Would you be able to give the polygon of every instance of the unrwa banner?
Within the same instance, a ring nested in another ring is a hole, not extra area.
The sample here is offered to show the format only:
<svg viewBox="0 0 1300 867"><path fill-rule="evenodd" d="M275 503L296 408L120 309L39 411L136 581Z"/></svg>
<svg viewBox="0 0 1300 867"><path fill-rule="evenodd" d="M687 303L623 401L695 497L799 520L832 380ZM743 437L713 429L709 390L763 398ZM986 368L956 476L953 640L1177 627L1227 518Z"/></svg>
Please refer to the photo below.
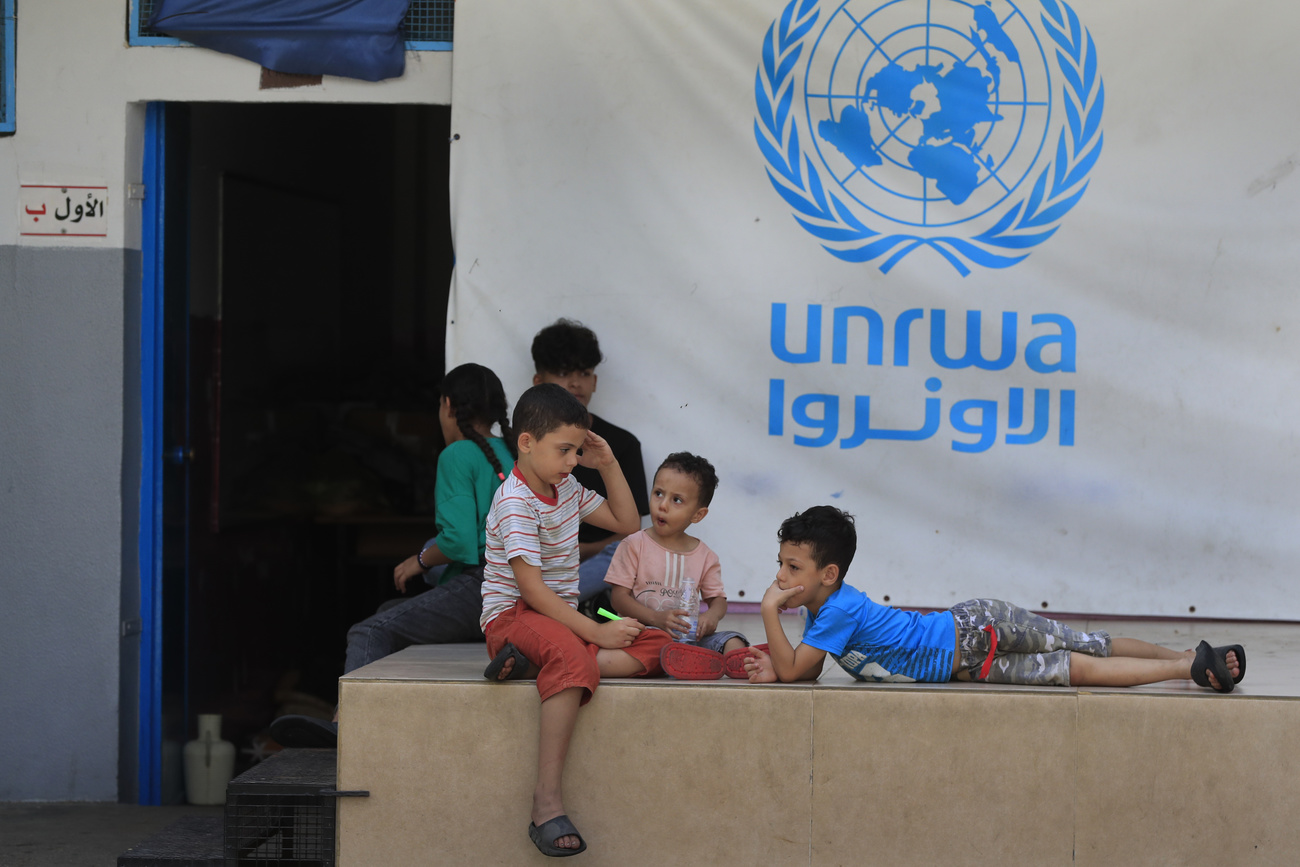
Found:
<svg viewBox="0 0 1300 867"><path fill-rule="evenodd" d="M1295 4L1001 0L776 0L460 0L454 63L451 192L457 262L448 320L448 362L478 361L496 369L514 398L531 382L530 337L560 315L584 321L599 334L606 356L591 409L641 437L649 473L670 450L694 450L716 464L722 485L697 534L719 552L730 599L757 600L772 579L779 521L812 504L831 503L856 514L861 541L849 578L882 602L939 608L972 596L998 596L1045 611L1297 619L1297 406L1297 183L1291 175L1300 147L1300 65L1288 39L1300 17Z"/></svg>

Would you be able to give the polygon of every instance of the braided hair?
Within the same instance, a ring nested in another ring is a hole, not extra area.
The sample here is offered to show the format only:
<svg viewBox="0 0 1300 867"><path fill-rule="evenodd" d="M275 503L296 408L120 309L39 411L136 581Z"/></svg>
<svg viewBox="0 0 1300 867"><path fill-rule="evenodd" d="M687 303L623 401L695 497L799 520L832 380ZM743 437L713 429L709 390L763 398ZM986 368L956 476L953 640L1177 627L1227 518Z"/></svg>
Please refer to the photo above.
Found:
<svg viewBox="0 0 1300 867"><path fill-rule="evenodd" d="M508 406L501 381L493 371L481 365L468 363L457 367L445 375L440 385L441 396L448 399L459 431L466 438L479 446L500 479L504 480L506 473L494 451L483 436L473 427L476 422L489 425L498 424L511 456L517 457L515 438L509 426Z"/></svg>

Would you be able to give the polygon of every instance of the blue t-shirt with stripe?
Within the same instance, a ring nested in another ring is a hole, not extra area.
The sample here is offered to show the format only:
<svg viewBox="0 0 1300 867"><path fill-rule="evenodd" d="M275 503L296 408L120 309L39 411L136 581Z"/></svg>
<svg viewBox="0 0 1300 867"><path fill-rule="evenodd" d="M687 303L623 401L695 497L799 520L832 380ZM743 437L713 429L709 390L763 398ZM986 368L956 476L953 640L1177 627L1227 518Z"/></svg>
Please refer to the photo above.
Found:
<svg viewBox="0 0 1300 867"><path fill-rule="evenodd" d="M945 682L951 679L955 641L955 624L952 614L947 611L925 614L897 609L875 603L861 591L844 584L824 602L815 616L809 611L802 642L834 656L840 666L859 680L883 682Z"/></svg>

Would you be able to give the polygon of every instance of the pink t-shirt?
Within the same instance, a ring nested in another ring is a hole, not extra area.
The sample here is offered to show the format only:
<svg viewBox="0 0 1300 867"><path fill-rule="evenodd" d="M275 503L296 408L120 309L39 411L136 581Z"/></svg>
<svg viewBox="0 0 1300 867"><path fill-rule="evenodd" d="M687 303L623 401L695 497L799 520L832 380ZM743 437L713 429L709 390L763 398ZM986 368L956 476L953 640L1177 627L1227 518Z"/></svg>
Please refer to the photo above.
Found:
<svg viewBox="0 0 1300 867"><path fill-rule="evenodd" d="M482 587L483 608L480 623L483 628L502 612L510 609L521 596L509 560L519 556L528 564L540 567L544 583L561 598L576 608L578 596L578 530L581 520L597 510L605 500L600 495L585 488L570 476L566 476L550 498L540 497L531 490L516 467L496 491L487 516L484 579Z"/></svg>
<svg viewBox="0 0 1300 867"><path fill-rule="evenodd" d="M643 529L629 536L618 545L605 578L606 583L629 588L636 601L655 611L685 607L681 602L683 577L693 577L699 589L699 598L705 600L725 596L718 556L701 540L693 551L685 553L668 550L660 544L652 532Z"/></svg>

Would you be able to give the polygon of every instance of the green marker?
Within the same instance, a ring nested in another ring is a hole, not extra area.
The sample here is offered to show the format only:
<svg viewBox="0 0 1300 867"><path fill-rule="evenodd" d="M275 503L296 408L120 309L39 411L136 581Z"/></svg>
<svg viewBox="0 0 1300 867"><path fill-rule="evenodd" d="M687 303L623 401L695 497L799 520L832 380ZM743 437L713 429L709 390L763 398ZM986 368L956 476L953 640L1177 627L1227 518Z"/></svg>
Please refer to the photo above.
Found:
<svg viewBox="0 0 1300 867"><path fill-rule="evenodd" d="M623 619L617 615L610 612L602 607L597 609L597 613L611 620L618 620Z"/></svg>

